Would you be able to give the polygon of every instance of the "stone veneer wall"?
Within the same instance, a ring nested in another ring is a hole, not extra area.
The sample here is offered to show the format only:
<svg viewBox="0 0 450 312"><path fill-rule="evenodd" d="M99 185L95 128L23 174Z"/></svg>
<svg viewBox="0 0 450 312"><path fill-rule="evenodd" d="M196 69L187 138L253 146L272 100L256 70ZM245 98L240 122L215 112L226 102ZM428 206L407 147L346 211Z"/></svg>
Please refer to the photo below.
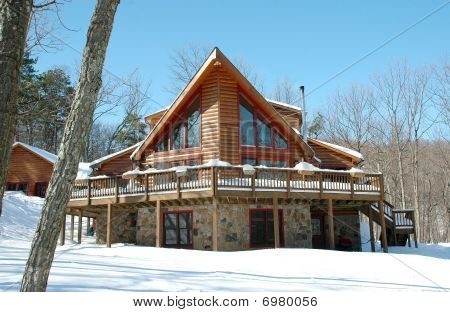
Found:
<svg viewBox="0 0 450 312"><path fill-rule="evenodd" d="M361 245L360 224L360 220L359 213L355 211L355 214L349 215L335 215L334 218L335 244L336 249L338 250L361 251ZM325 234L326 246L329 246L328 233L328 225L327 216L325 216ZM342 246L340 243L341 238L345 240L347 239L351 240L351 246L347 248L347 246Z"/></svg>
<svg viewBox="0 0 450 312"><path fill-rule="evenodd" d="M116 212L113 207L112 213L111 234L111 243L136 243L136 212L132 212L116 210ZM96 234L97 237L96 242L100 244L106 244L106 232L107 216L106 211L103 212L97 217Z"/></svg>
<svg viewBox="0 0 450 312"><path fill-rule="evenodd" d="M249 209L266 208L272 208L272 205L218 204L218 251L231 251L246 250L250 249ZM305 204L292 204L286 205L280 204L279 209L283 211L284 221L284 227L285 247L294 248L311 248L312 243L311 238L311 221L309 205ZM211 250L212 246L212 204L203 204L205 205L161 207L161 215L166 211L193 210L193 237L194 249L201 250ZM141 208L138 209L136 227L136 242L138 245L155 246L156 238L155 208Z"/></svg>
<svg viewBox="0 0 450 312"><path fill-rule="evenodd" d="M283 207L284 218L285 236L285 247L292 248L312 248L312 234L311 223L310 206L306 204L291 204L289 205L280 206L280 208Z"/></svg>

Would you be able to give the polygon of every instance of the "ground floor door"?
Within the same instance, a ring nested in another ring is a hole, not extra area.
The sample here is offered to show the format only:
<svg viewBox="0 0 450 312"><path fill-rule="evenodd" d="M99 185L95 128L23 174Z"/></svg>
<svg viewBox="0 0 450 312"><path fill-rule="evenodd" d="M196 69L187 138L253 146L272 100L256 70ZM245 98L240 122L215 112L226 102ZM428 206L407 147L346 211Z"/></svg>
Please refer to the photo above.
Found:
<svg viewBox="0 0 450 312"><path fill-rule="evenodd" d="M275 243L274 238L274 230L273 209L250 209L250 243L251 247L274 247ZM284 232L283 227L284 223L282 210L278 210L279 215L278 219L279 223L279 230L280 246L284 246Z"/></svg>
<svg viewBox="0 0 450 312"><path fill-rule="evenodd" d="M325 249L325 225L324 223L325 219L325 215L321 214L312 214L311 217L312 240L312 247L316 249Z"/></svg>
<svg viewBox="0 0 450 312"><path fill-rule="evenodd" d="M163 244L165 247L182 248L193 248L193 215L192 211L176 211L172 212L163 212Z"/></svg>

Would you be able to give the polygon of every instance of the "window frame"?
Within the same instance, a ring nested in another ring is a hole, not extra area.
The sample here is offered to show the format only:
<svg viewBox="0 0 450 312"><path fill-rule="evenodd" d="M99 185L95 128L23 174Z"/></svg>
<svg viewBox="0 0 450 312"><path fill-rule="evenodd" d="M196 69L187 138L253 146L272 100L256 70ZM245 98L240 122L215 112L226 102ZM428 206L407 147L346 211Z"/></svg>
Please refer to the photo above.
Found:
<svg viewBox="0 0 450 312"><path fill-rule="evenodd" d="M161 222L162 234L162 245L167 248L189 249L193 249L194 247L194 215L193 210L178 210L176 211L163 211L161 215L162 215L162 217L160 221ZM190 213L191 215L191 228L190 226L191 234L191 243L189 244L180 244L180 234L179 219L179 215L183 213ZM177 243L175 244L166 244L166 235L165 216L168 214L175 214L176 216L176 223L177 239Z"/></svg>
<svg viewBox="0 0 450 312"><path fill-rule="evenodd" d="M272 208L249 208L249 232L250 244L250 248L273 248L275 245L275 238L273 244L267 243L268 219L268 212L275 210ZM252 241L252 212L260 212L265 211L264 219L265 225L265 238L266 242L262 244L254 244ZM280 234L280 247L285 247L285 232L284 209L278 209L279 217L279 223L281 222L279 230Z"/></svg>

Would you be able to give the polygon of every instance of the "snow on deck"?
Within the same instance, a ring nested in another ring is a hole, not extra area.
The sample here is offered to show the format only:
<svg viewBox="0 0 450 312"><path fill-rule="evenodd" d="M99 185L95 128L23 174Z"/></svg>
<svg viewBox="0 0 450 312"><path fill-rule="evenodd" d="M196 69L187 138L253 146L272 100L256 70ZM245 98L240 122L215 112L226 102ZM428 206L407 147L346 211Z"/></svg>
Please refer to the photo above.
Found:
<svg viewBox="0 0 450 312"><path fill-rule="evenodd" d="M435 291L450 290L450 244L420 245L418 249L405 247L390 247L390 254L363 252L346 252L306 249L271 249L236 252L216 252L158 248L119 244L113 244L110 249L94 244L94 239L83 236L83 243L78 245L68 240L70 224L66 226L66 245L57 248L48 286L48 291L314 291L384 291L400 290ZM19 291L23 271L29 251L33 231L38 218L39 199L24 196L17 192L7 192L4 201L4 214L0 219L0 291ZM16 237L20 231L9 231L18 225L28 229L23 236Z"/></svg>

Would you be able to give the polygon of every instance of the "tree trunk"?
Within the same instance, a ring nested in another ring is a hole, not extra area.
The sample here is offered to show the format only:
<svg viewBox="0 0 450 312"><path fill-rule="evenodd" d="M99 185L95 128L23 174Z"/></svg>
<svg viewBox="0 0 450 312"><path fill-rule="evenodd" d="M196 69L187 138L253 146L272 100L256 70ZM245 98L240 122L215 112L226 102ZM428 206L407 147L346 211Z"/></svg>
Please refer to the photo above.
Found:
<svg viewBox="0 0 450 312"><path fill-rule="evenodd" d="M16 131L18 114L17 100L19 79L20 75L20 68L23 56L27 33L32 7L32 0L0 0L0 139L0 217L2 212L2 203L7 172L13 143Z"/></svg>
<svg viewBox="0 0 450 312"><path fill-rule="evenodd" d="M45 291L59 235L65 215L65 211L77 172L79 160L83 153L85 145L85 139L89 132L92 125L93 114L95 109L98 93L102 83L102 69L115 15L119 0L98 0L94 13L92 17L87 35L87 41L84 50L78 85L64 131L53 173L47 193L40 221L38 225L25 271L22 282L21 291Z"/></svg>

